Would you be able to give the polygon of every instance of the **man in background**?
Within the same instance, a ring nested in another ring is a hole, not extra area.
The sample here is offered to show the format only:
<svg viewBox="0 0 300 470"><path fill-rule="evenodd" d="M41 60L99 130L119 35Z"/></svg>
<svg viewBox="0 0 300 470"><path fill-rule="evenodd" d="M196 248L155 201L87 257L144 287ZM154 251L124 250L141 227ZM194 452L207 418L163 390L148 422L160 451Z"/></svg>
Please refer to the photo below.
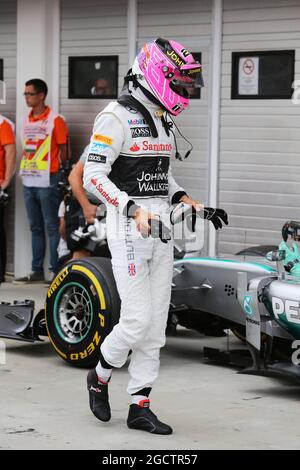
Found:
<svg viewBox="0 0 300 470"><path fill-rule="evenodd" d="M29 221L32 239L32 272L26 276L15 280L14 283L21 283L44 282L44 262L46 247L45 230L49 236L50 255L50 272L56 272L58 255L57 248L59 241L59 223L58 212L60 200L57 185L59 178L60 165L64 164L67 156L68 134L67 126L62 116L57 115L45 103L48 91L47 85L43 80L33 79L26 82L24 94L27 106L31 109L30 113L24 117L22 131L23 150L20 168L20 173L23 183L24 197L27 214Z"/></svg>
<svg viewBox="0 0 300 470"><path fill-rule="evenodd" d="M105 78L100 78L96 80L95 85L92 89L92 94L95 95L105 97L109 97L113 95L114 93L114 89L113 89L111 81Z"/></svg>

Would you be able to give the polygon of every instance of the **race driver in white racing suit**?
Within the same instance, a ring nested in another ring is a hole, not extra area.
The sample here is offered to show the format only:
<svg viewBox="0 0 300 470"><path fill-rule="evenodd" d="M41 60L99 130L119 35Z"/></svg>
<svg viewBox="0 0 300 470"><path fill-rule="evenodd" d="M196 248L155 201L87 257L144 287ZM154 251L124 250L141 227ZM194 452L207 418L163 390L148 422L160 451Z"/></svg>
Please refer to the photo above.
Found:
<svg viewBox="0 0 300 470"><path fill-rule="evenodd" d="M120 320L103 342L100 349L100 360L96 368L88 373L87 383L91 410L100 421L109 421L111 417L108 395L108 386L113 368L122 368L132 350L129 368L130 379L127 390L131 397L127 426L157 434L172 434L172 428L159 420L150 408L149 394L159 371L160 348L165 344L165 332L170 301L173 259L173 242L151 236L153 220L163 216L172 204L184 202L193 206L213 222L216 228L222 228L222 221L228 223L225 211L206 209L190 196L175 182L170 169L170 161L177 150L168 115L176 116L189 105L189 90L202 85L201 65L195 61L191 53L175 41L159 38L144 46L136 58L132 68L125 78L125 85L120 99L109 104L96 118L84 171L84 187L107 205L107 238L112 257L113 271L121 301Z"/></svg>

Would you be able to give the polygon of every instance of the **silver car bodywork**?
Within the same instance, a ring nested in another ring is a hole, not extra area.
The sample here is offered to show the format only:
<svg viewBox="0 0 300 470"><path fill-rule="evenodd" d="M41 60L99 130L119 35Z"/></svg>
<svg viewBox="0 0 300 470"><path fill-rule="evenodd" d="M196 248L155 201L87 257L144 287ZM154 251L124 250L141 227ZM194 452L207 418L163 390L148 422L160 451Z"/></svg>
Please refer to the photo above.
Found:
<svg viewBox="0 0 300 470"><path fill-rule="evenodd" d="M251 374L273 376L283 375L300 381L300 365L291 362L293 341L300 338L300 279L286 273L283 264L280 260L275 263L259 258L244 259L236 256L232 259L212 258L202 258L197 256L175 260L171 304L171 315L176 315L179 324L196 329L201 332L210 334L209 324L214 324L213 332L219 329L242 327L245 341L251 354L251 365L241 372ZM219 362L233 364L231 352L205 348L207 352L206 356ZM286 352L284 363L273 359L279 351L279 345Z"/></svg>

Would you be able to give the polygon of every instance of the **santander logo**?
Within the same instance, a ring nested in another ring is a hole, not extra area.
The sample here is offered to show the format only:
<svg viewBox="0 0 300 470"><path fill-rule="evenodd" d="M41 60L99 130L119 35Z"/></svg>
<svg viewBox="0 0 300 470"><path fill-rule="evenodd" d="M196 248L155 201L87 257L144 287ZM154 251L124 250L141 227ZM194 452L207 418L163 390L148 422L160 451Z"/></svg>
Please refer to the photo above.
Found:
<svg viewBox="0 0 300 470"><path fill-rule="evenodd" d="M96 188L99 192L107 201L109 203L117 207L119 206L119 203L116 197L114 198L111 197L104 189L102 184L101 183L97 184L98 183L96 179L92 177L91 182Z"/></svg>
<svg viewBox="0 0 300 470"><path fill-rule="evenodd" d="M146 151L155 151L155 152L159 151L168 152L172 151L172 144L168 143L153 143L146 140L142 142L143 146L143 150Z"/></svg>
<svg viewBox="0 0 300 470"><path fill-rule="evenodd" d="M130 151L135 152L139 151L140 149L140 147L135 143L130 147Z"/></svg>

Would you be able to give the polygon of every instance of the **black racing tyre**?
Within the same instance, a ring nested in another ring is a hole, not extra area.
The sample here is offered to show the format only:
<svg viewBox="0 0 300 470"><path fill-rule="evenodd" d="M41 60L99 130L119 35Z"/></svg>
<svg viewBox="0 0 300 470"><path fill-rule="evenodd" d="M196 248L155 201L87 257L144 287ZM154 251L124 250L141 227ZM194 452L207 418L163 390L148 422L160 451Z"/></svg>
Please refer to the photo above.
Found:
<svg viewBox="0 0 300 470"><path fill-rule="evenodd" d="M64 266L57 275L48 290L45 307L46 326L50 340L56 352L69 363L78 367L94 367L98 361L100 345L118 321L120 312L120 301L111 266L111 260L104 258L86 258L71 261Z"/></svg>

